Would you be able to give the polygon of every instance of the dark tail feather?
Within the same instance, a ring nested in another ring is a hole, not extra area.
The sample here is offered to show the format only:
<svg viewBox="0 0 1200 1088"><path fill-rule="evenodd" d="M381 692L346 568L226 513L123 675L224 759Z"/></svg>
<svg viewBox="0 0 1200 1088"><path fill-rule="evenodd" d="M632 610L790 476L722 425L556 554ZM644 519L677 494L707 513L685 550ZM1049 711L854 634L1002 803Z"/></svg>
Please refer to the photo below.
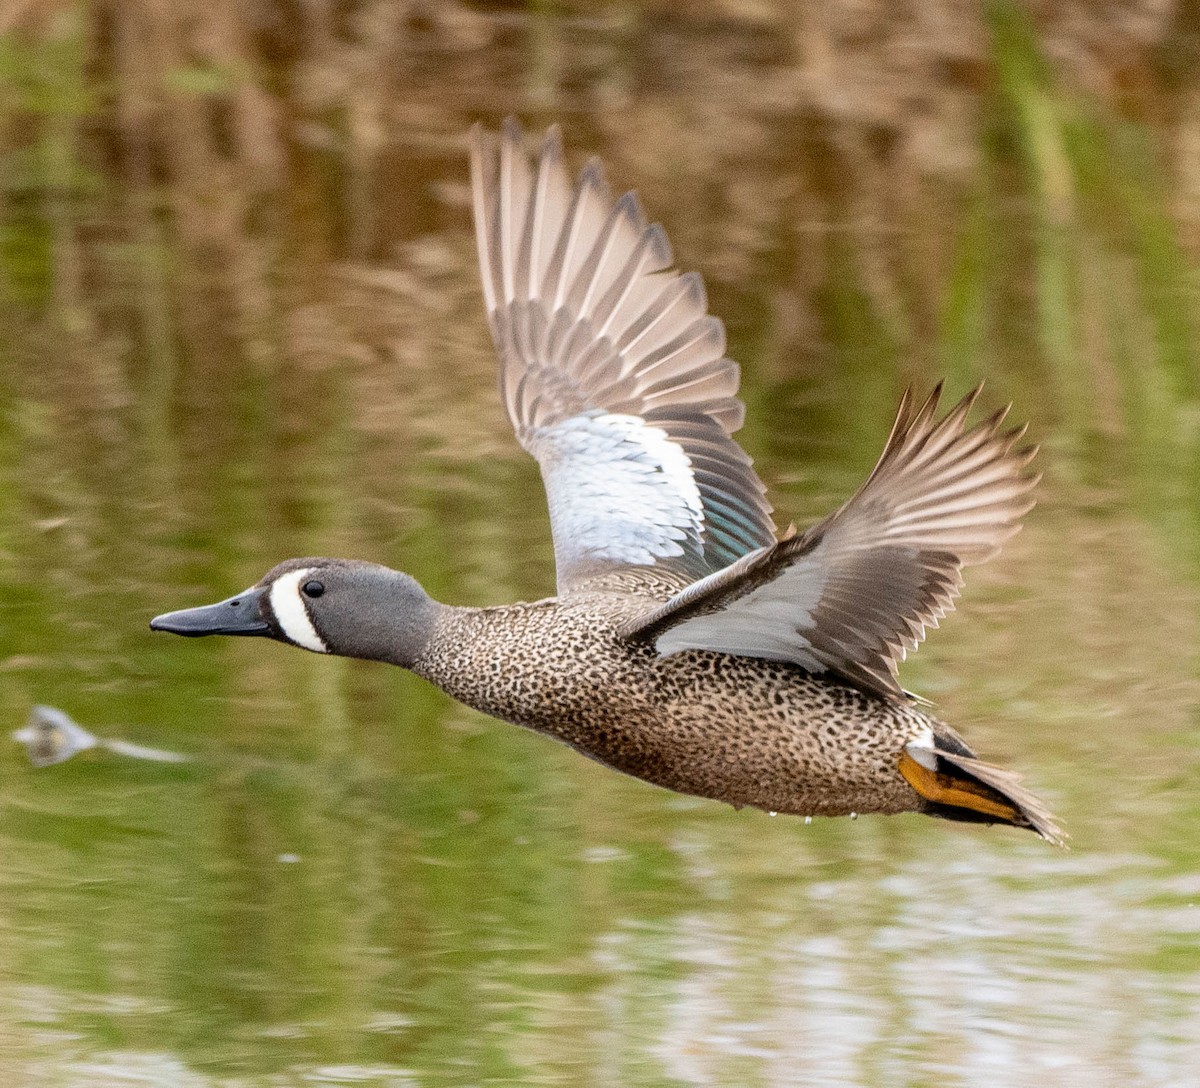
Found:
<svg viewBox="0 0 1200 1088"><path fill-rule="evenodd" d="M949 752L939 747L932 752L937 758L937 770L930 770L906 752L901 758L900 771L912 787L927 800L929 814L960 821L1009 824L1030 829L1052 844L1066 847L1066 835L1043 802L1021 784L1020 775L985 763L972 756Z"/></svg>

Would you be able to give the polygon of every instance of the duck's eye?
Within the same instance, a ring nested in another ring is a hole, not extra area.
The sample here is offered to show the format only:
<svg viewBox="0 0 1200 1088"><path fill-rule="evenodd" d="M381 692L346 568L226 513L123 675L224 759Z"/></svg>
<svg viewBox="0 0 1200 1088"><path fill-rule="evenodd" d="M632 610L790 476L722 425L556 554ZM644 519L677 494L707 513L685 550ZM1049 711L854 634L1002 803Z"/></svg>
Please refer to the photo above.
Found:
<svg viewBox="0 0 1200 1088"><path fill-rule="evenodd" d="M302 590L305 595L311 598L318 598L325 592L325 588L322 582L315 580L310 580L303 585Z"/></svg>

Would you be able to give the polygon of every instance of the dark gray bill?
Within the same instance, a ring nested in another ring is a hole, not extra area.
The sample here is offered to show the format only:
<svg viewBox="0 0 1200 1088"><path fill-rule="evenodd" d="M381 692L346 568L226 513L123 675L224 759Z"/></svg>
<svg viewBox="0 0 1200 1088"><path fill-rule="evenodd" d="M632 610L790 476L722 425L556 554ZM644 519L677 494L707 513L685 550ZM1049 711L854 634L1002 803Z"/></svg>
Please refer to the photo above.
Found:
<svg viewBox="0 0 1200 1088"><path fill-rule="evenodd" d="M253 588L216 604L170 612L154 618L150 623L150 628L186 636L199 636L219 634L230 635L270 635L270 628L263 616L261 602L264 589Z"/></svg>

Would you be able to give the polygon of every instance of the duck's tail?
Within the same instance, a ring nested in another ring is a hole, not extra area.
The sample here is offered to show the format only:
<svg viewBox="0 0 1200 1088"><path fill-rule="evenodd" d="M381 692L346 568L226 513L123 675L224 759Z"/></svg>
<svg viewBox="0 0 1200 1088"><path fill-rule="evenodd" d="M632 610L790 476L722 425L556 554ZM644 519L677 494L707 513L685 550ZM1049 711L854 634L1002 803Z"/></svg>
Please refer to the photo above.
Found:
<svg viewBox="0 0 1200 1088"><path fill-rule="evenodd" d="M960 751L947 751L947 747L960 748L959 744L952 743L916 749L911 744L900 757L900 771L909 783L926 801L925 811L931 815L958 821L1007 824L1032 830L1050 843L1066 847L1066 836L1045 804L1021 784L1021 776L979 760L963 744Z"/></svg>

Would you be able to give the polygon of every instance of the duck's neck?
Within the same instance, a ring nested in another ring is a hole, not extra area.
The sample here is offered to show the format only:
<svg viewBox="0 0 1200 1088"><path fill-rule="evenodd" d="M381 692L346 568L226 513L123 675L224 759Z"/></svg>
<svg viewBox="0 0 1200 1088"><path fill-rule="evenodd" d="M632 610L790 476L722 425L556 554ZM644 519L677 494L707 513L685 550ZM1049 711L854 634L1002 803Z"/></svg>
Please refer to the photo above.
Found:
<svg viewBox="0 0 1200 1088"><path fill-rule="evenodd" d="M548 601L487 608L460 608L439 605L433 633L420 655L407 667L458 701L491 716L528 725L546 694L547 682L542 675L545 655L537 650L548 634L547 625L551 620Z"/></svg>
<svg viewBox="0 0 1200 1088"><path fill-rule="evenodd" d="M404 662L393 660L455 697L460 698L456 681L477 667L494 631L494 615L504 608L477 608L446 605L429 598L428 636L413 659Z"/></svg>

